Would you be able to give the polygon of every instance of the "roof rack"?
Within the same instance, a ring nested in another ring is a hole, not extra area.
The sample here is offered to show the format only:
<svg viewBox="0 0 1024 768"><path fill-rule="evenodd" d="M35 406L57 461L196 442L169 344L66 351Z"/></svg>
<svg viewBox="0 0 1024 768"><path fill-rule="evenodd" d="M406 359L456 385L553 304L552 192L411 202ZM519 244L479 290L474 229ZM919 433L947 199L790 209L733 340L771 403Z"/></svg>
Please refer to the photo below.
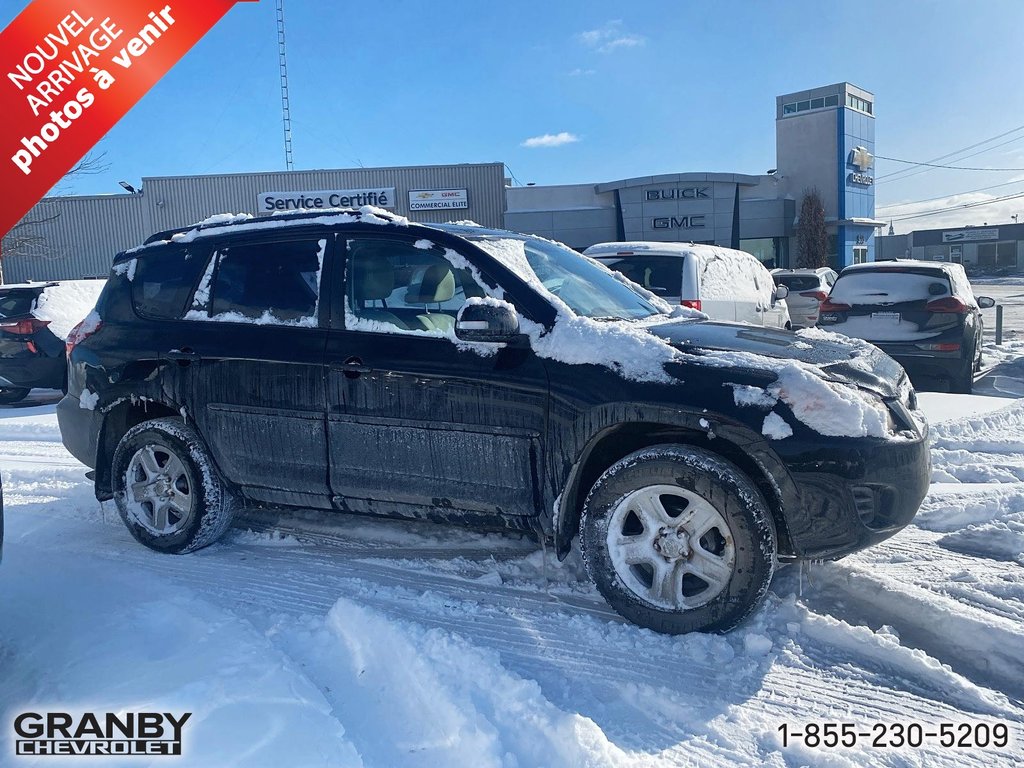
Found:
<svg viewBox="0 0 1024 768"><path fill-rule="evenodd" d="M144 241L144 245L170 240L176 235L180 235L193 231L229 227L266 220L302 220L306 219L314 220L320 217L344 214L360 217L364 212L357 208L328 208L315 210L305 209L295 211L277 212L268 217L253 217L246 219L224 220L198 223L154 233ZM397 215L382 209L376 209L372 213L378 217L396 219Z"/></svg>

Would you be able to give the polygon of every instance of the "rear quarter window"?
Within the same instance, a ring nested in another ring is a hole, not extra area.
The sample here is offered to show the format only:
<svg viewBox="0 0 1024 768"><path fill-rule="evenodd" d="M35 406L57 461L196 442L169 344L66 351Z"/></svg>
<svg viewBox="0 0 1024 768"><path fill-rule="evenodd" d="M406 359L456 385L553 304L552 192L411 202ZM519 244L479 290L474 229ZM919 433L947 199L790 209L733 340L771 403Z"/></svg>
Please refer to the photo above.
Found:
<svg viewBox="0 0 1024 768"><path fill-rule="evenodd" d="M209 249L163 248L137 258L135 270L131 278L133 303L136 310L142 316L158 319L177 319L182 316L187 301L209 258Z"/></svg>
<svg viewBox="0 0 1024 768"><path fill-rule="evenodd" d="M700 287L701 298L707 300L732 300L771 303L775 285L772 274L754 257L745 253L719 249L713 254L706 257Z"/></svg>
<svg viewBox="0 0 1024 768"><path fill-rule="evenodd" d="M202 276L186 318L248 324L316 327L318 321L320 280L327 243L327 238L304 237L286 240L221 245Z"/></svg>

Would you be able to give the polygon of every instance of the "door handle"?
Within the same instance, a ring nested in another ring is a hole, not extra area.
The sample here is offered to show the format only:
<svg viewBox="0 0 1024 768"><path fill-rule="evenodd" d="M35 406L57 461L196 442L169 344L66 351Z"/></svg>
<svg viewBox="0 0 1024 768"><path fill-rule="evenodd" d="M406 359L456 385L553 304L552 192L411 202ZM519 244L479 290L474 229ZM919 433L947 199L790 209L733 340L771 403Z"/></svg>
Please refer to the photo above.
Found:
<svg viewBox="0 0 1024 768"><path fill-rule="evenodd" d="M371 373L373 369L369 366L364 365L362 360L357 357L350 357L342 362L335 361L330 363L331 370L340 371L347 377L351 378L355 378L363 374Z"/></svg>
<svg viewBox="0 0 1024 768"><path fill-rule="evenodd" d="M162 358L167 361L172 362L177 362L183 364L188 364L192 362L197 362L201 360L201 355L189 348L175 349L163 353Z"/></svg>

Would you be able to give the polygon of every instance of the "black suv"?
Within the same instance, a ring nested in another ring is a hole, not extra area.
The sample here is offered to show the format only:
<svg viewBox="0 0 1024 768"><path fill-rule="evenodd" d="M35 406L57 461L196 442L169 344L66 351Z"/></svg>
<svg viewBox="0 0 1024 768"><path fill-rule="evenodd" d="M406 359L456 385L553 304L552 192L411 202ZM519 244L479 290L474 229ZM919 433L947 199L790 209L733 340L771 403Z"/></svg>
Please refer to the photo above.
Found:
<svg viewBox="0 0 1024 768"><path fill-rule="evenodd" d="M869 341L897 360L919 384L924 377L946 379L954 392L971 394L975 374L982 366L983 320L980 309L995 306L991 297L975 297L963 267L959 264L900 260L858 264L843 269L828 298L820 307L818 327Z"/></svg>
<svg viewBox="0 0 1024 768"><path fill-rule="evenodd" d="M708 320L698 312L670 306L594 261L556 243L529 236L462 225L419 225L376 209L211 222L153 236L144 246L119 255L97 307L100 320L71 334L69 393L57 408L65 446L94 470L97 498L114 499L132 535L157 551L182 553L211 544L225 531L238 504L266 504L413 517L535 532L564 556L578 535L588 571L610 604L627 618L658 631L723 630L736 624L762 600L778 560L835 558L890 537L913 519L930 478L926 428L903 370L866 343L801 338L789 332Z"/></svg>

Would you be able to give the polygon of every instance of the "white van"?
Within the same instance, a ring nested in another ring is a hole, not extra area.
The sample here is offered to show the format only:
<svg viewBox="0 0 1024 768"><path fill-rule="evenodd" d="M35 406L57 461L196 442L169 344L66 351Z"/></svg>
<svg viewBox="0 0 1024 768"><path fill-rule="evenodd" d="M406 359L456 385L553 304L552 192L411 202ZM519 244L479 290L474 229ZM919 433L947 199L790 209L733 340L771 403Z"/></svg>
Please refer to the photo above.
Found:
<svg viewBox="0 0 1024 768"><path fill-rule="evenodd" d="M776 286L771 274L755 257L746 252L709 245L649 242L612 242L593 245L585 250L584 254L596 259L669 302L701 310L713 319L744 322L767 327L791 328L792 324L785 300L789 290L784 286Z"/></svg>

